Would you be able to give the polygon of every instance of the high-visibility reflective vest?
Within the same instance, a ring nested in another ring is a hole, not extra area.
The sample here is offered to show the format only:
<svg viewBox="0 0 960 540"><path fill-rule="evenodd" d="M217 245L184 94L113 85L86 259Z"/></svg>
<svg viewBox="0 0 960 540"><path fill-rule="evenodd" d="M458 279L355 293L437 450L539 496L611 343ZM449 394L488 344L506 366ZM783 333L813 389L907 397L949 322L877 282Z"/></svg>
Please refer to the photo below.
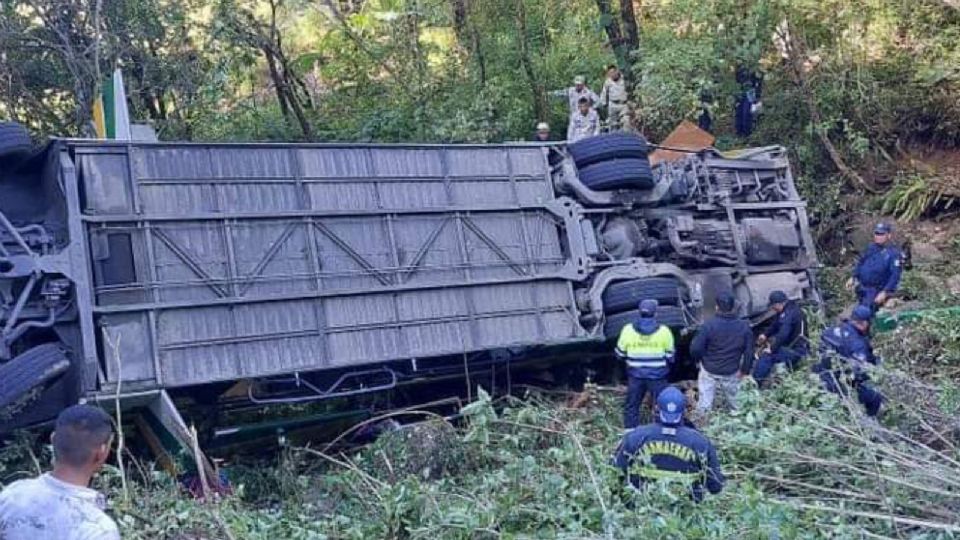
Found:
<svg viewBox="0 0 960 540"><path fill-rule="evenodd" d="M673 335L670 329L661 324L652 334L644 334L638 331L633 324L627 324L621 331L617 345L618 354L625 359L628 369L628 374L633 377L648 379L665 378L669 375L669 365L673 359L675 348Z"/></svg>

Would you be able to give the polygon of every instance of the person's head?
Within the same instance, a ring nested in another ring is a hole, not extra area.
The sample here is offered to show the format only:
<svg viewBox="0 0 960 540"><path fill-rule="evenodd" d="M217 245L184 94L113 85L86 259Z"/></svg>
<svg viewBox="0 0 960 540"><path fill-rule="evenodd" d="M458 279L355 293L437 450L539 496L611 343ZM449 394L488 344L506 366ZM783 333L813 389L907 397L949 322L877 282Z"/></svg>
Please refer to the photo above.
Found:
<svg viewBox="0 0 960 540"><path fill-rule="evenodd" d="M768 302L772 310L778 313L782 313L784 310L788 301L787 295L782 290L773 290L768 297Z"/></svg>
<svg viewBox="0 0 960 540"><path fill-rule="evenodd" d="M89 405L74 405L61 412L56 421L52 439L54 454L55 467L86 473L91 475L101 468L110 454L114 430L111 417L102 409Z"/></svg>
<svg viewBox="0 0 960 540"><path fill-rule="evenodd" d="M645 299L640 302L639 303L638 307L641 318L645 318L647 319L655 317L658 306L657 300L653 299Z"/></svg>
<svg viewBox="0 0 960 540"><path fill-rule="evenodd" d="M578 100L578 108L579 112L583 115L588 115L590 108L590 101L588 98L584 97Z"/></svg>
<svg viewBox="0 0 960 540"><path fill-rule="evenodd" d="M719 294L716 298L716 303L717 311L721 313L728 314L733 313L736 308L736 299L732 292L724 291Z"/></svg>
<svg viewBox="0 0 960 540"><path fill-rule="evenodd" d="M545 122L539 122L536 127L536 135L539 140L548 140L550 135L550 126Z"/></svg>
<svg viewBox="0 0 960 540"><path fill-rule="evenodd" d="M883 245L888 242L892 234L892 226L887 223L881 222L876 224L874 229L873 242L879 245Z"/></svg>
<svg viewBox="0 0 960 540"><path fill-rule="evenodd" d="M673 386L668 386L662 390L657 398L657 410L660 423L667 425L677 425L682 422L684 413L686 408L686 398L682 391Z"/></svg>
<svg viewBox="0 0 960 540"><path fill-rule="evenodd" d="M621 76L621 72L620 72L618 67L614 64L607 65L607 76L611 79L615 81L619 80Z"/></svg>
<svg viewBox="0 0 960 540"><path fill-rule="evenodd" d="M857 305L851 313L850 321L861 333L865 333L869 330L870 324L873 314L869 307L862 305Z"/></svg>
<svg viewBox="0 0 960 540"><path fill-rule="evenodd" d="M577 91L582 91L585 86L585 78L582 76L576 76L574 79L574 87L575 87Z"/></svg>

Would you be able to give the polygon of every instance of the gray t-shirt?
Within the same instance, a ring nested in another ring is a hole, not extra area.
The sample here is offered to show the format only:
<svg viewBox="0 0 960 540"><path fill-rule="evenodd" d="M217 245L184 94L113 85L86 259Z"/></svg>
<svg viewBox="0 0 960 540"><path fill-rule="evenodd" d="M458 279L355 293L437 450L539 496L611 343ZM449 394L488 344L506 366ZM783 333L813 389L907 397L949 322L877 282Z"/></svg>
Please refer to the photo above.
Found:
<svg viewBox="0 0 960 540"><path fill-rule="evenodd" d="M55 478L48 473L36 478L14 482L5 488L0 495L0 540L121 540L117 525L103 511L106 505L106 499L95 490L66 483Z"/></svg>

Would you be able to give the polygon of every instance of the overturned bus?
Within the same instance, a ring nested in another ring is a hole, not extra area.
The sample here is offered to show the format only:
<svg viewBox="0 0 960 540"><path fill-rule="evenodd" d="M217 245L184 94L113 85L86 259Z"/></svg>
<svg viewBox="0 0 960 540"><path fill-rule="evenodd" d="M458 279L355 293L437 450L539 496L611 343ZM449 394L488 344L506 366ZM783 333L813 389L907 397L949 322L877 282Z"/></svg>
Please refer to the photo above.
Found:
<svg viewBox="0 0 960 540"><path fill-rule="evenodd" d="M817 264L804 203L797 192L783 147L745 150L732 157L710 149L651 167L647 142L635 135L608 134L575 143L456 145L397 144L219 144L54 140L38 151L28 151L19 125L0 125L0 385L1 431L43 422L78 399L114 399L133 408L183 392L211 400L239 381L246 381L246 398L257 403L320 399L390 389L407 378L430 377L434 369L522 356L525 349L602 343L635 317L640 298L659 299L661 321L680 330L695 327L708 312L718 291L733 290L744 317L762 318L770 291L781 288L792 298L818 302L814 271Z"/></svg>

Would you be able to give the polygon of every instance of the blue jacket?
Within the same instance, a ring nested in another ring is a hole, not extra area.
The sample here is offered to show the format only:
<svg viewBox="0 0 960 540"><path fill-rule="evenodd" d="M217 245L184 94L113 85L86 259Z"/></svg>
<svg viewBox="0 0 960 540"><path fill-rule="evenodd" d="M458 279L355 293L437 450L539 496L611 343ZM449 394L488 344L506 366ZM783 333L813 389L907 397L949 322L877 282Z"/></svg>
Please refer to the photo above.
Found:
<svg viewBox="0 0 960 540"><path fill-rule="evenodd" d="M695 429L681 425L673 426L656 423L638 427L626 434L617 450L614 464L625 473L633 486L640 487L644 482L664 478L686 480L690 482L692 497L698 501L702 499L704 483L709 492L715 494L721 491L725 482L715 448L707 438Z"/></svg>
<svg viewBox="0 0 960 540"><path fill-rule="evenodd" d="M616 350L617 355L627 363L627 372L630 377L641 379L667 379L675 354L675 346L673 334L668 327L659 324L654 317L645 318L641 317L635 322L623 328L618 339Z"/></svg>
<svg viewBox="0 0 960 540"><path fill-rule="evenodd" d="M732 314L718 314L700 327L690 345L691 356L711 374L725 376L737 374L738 370L744 373L751 373L754 353L754 337L749 323Z"/></svg>
<svg viewBox="0 0 960 540"><path fill-rule="evenodd" d="M860 257L854 269L853 276L864 288L875 289L890 292L896 292L901 277L902 269L902 254L897 247L890 245L881 246L873 242Z"/></svg>
<svg viewBox="0 0 960 540"><path fill-rule="evenodd" d="M853 368L854 373L859 376L865 376L863 364L868 363L874 365L879 365L880 361L874 354L868 337L862 333L849 321L844 321L841 325L827 329L821 335L821 340L819 348L820 363L815 371L823 371L833 369L832 357L838 357L846 361L849 366Z"/></svg>
<svg viewBox="0 0 960 540"><path fill-rule="evenodd" d="M771 352L776 352L782 347L787 347L795 351L806 350L806 343L801 337L803 330L803 314L798 304L790 300L786 305L784 311L776 315L763 333L767 337Z"/></svg>

